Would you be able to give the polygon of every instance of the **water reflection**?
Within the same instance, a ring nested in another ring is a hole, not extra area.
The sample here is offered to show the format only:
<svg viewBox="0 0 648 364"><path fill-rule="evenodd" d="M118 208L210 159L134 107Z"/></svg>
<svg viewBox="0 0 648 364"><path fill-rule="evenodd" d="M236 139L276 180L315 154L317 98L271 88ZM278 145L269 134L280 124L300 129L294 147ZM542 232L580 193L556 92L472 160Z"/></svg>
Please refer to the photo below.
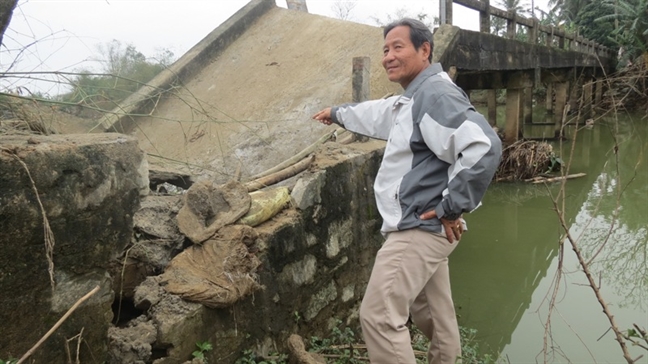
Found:
<svg viewBox="0 0 648 364"><path fill-rule="evenodd" d="M478 213L466 217L470 229L453 255L451 262L454 295L461 323L478 329L479 339L484 339L495 351L499 351L511 341L511 335L523 313L530 308L532 294L546 275L551 262L557 253L555 241L560 237L560 230L548 196L547 190L535 185L520 184L506 185L493 186Z"/></svg>
<svg viewBox="0 0 648 364"><path fill-rule="evenodd" d="M627 123L622 125L618 140L618 163L613 151L609 156L606 164L591 189L579 215L581 221L577 221L573 229L581 233L580 243L587 258L593 260L592 270L600 275L622 300L619 304L622 307L634 308L645 312L648 298L648 230L647 226L648 214L648 169L646 165L646 124Z"/></svg>
<svg viewBox="0 0 648 364"><path fill-rule="evenodd" d="M524 184L499 184L492 187L478 212L467 217L470 229L451 259L453 289L461 324L478 329L480 337L492 350L505 352L512 363L534 363L542 347L547 308L547 295L553 286L557 267L558 243L562 234L549 194L557 192L558 184L549 187ZM578 237L580 245L588 259L594 256L592 271L601 282L604 296L622 328L629 328L633 322L648 328L647 306L648 298L648 171L645 158L648 135L645 123L640 124L626 118L618 129L614 124L599 123L592 128L579 131L570 173L586 172L588 176L567 182L566 199L566 216L572 236ZM623 362L618 345L609 334L603 336L609 325L570 250L565 250L565 275L560 283L560 299L553 317L552 330L553 343L564 355L555 356L550 362L610 363ZM572 145L565 141L561 155L565 160ZM615 134L619 146L618 159L613 147ZM648 357L639 362L648 364ZM646 353L634 351L635 356Z"/></svg>

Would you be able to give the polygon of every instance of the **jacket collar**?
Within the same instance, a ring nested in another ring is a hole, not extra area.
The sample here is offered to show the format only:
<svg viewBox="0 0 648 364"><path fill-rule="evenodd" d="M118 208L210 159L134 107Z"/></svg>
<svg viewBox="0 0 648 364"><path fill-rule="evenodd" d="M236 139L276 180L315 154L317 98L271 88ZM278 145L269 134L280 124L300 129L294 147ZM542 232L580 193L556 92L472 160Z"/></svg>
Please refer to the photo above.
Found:
<svg viewBox="0 0 648 364"><path fill-rule="evenodd" d="M421 72L417 76L410 84L405 91L404 96L408 98L412 98L414 94L423 83L427 79L436 74L443 72L443 69L440 63L433 63Z"/></svg>

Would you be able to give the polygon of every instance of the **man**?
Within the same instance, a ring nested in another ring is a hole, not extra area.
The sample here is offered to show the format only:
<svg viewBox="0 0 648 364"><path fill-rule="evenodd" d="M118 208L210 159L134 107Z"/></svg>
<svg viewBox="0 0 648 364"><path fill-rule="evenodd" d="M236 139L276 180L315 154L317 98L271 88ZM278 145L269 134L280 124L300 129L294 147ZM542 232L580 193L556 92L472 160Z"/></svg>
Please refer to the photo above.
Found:
<svg viewBox="0 0 648 364"><path fill-rule="evenodd" d="M474 210L479 204L496 170L501 154L500 140L484 118L473 108L464 92L454 84L439 64L431 64L433 45L432 34L424 24L412 19L403 19L387 26L384 30L383 65L390 81L399 83L405 91L402 96L324 109L312 117L327 125L336 122L351 131L387 141L382 163L375 181L374 188L377 204L383 220L381 231L387 238L377 255L360 311L360 321L372 364L414 364L415 360L406 323L410 314L413 321L431 341L427 359L433 364L454 364L461 355L459 332L451 294L447 258L457 245L466 226L461 214Z"/></svg>

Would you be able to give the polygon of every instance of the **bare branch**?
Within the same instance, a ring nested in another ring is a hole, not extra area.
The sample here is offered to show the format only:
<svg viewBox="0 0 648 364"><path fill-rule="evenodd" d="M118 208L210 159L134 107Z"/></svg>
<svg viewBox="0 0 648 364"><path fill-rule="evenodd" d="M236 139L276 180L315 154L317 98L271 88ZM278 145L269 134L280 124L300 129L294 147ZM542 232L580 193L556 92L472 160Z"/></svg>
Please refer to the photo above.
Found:
<svg viewBox="0 0 648 364"><path fill-rule="evenodd" d="M338 19L345 20L351 20L352 16L351 14L353 10L357 4L357 0L336 0L331 6L331 11L333 12L333 16Z"/></svg>

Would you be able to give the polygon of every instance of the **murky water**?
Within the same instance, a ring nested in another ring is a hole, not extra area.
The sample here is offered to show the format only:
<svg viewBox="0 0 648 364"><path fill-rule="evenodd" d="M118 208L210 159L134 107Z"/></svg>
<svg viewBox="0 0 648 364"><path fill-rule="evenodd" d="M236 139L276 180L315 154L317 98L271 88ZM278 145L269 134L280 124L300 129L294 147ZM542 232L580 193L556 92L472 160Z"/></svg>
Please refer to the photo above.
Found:
<svg viewBox="0 0 648 364"><path fill-rule="evenodd" d="M565 242L562 276L557 279L560 257L559 242L564 235L551 198L559 194L560 182L549 186L520 183L492 184L481 208L466 217L470 229L451 258L452 285L461 325L478 329L478 339L512 363L626 363L612 331L608 331L610 324L587 281L569 244ZM648 329L648 120L641 120L642 115L632 117L620 115L618 124L609 120L578 131L569 173L587 173L586 177L567 181L564 215L571 233L588 259L596 254L591 267L596 280L602 287L602 293L620 328L629 330L633 323ZM554 147L563 159L568 160L572 144L568 141ZM644 356L638 363L648 364L648 351L635 347L629 347L632 357ZM556 303L549 319L549 305L556 286ZM618 157L614 152L615 137L618 145Z"/></svg>

